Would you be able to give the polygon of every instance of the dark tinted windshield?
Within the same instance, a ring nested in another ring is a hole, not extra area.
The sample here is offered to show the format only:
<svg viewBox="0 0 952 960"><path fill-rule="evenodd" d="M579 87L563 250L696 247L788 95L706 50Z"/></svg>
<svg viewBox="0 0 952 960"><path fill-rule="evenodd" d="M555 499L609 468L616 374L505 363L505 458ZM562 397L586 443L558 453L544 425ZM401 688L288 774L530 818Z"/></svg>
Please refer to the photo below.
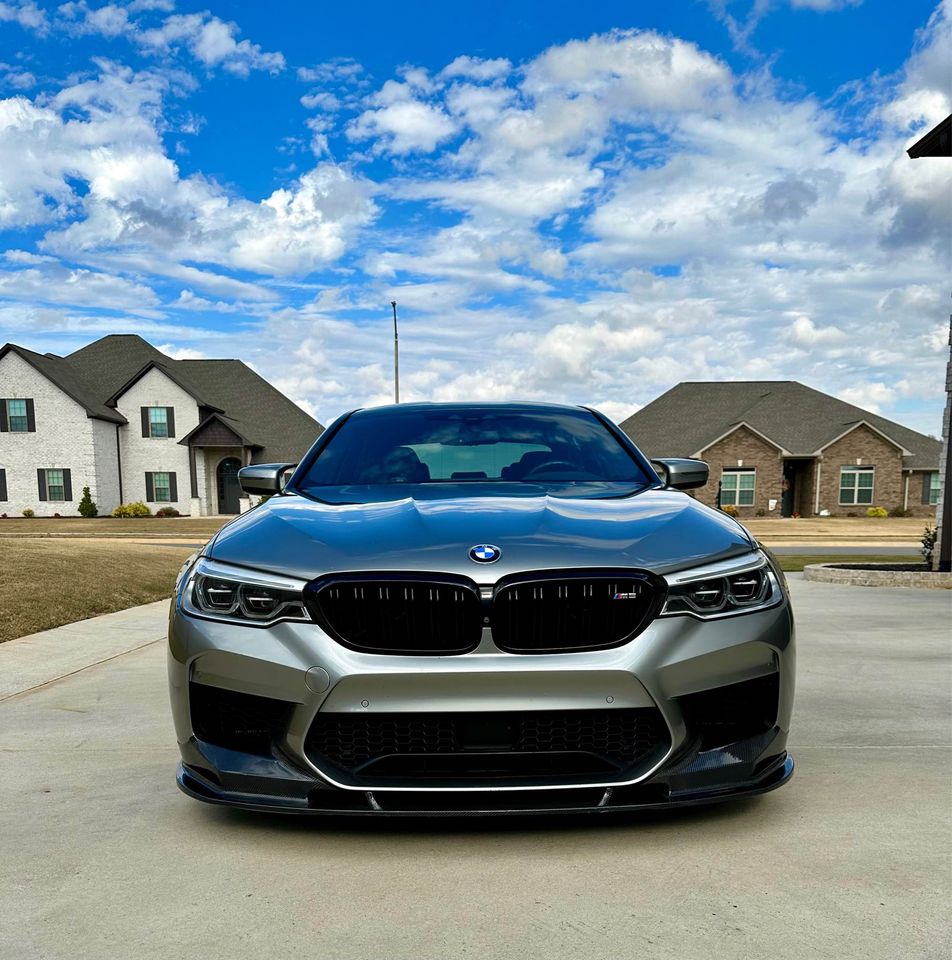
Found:
<svg viewBox="0 0 952 960"><path fill-rule="evenodd" d="M444 408L379 413L358 413L345 422L317 458L297 486L306 489L363 485L515 483L558 486L599 483L644 484L651 481L606 426L588 411L513 411L497 408Z"/></svg>

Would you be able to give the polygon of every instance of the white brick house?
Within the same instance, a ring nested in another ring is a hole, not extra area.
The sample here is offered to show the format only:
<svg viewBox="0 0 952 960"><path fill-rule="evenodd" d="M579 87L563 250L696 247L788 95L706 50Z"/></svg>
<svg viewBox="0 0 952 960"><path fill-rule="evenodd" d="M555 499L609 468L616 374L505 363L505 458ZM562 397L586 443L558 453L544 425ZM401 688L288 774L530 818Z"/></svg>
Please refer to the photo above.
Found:
<svg viewBox="0 0 952 960"><path fill-rule="evenodd" d="M171 506L183 514L202 515L240 512L237 467L254 462L296 462L322 431L321 425L239 360L173 360L136 335L110 335L65 357L37 353L10 343L0 348L0 513L18 517L27 508L39 516L76 516L83 487L88 486L102 516L121 503L144 501L153 510Z"/></svg>

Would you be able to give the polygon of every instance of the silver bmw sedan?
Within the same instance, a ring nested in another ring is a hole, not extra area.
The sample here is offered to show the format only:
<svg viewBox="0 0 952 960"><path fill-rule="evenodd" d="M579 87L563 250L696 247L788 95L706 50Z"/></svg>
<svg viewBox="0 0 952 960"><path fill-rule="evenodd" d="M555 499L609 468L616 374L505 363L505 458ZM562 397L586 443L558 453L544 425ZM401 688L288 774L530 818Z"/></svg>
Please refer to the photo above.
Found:
<svg viewBox="0 0 952 960"><path fill-rule="evenodd" d="M171 609L168 664L172 709L181 755L177 778L182 791L204 802L300 814L403 815L614 811L705 803L772 791L792 777L786 743L794 693L794 626L784 576L741 524L683 492L707 483L707 464L683 458L649 461L618 428L595 410L548 404L401 404L342 415L297 464L257 464L239 472L243 489L265 500L224 527L179 576Z"/></svg>

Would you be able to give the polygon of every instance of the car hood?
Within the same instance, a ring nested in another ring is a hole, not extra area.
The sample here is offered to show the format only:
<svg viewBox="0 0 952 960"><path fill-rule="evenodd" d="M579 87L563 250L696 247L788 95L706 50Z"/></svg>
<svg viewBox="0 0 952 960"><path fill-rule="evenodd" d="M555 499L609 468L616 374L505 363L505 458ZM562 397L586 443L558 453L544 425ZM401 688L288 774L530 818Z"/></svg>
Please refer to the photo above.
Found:
<svg viewBox="0 0 952 960"><path fill-rule="evenodd" d="M663 573L748 552L756 545L740 523L678 491L650 489L619 499L574 499L563 497L460 497L420 500L412 497L386 502L332 505L293 495L275 497L223 527L204 553L218 560L306 579L330 573L376 571L422 571L465 575L484 583L527 570L608 567L640 568ZM470 547L485 542L501 548L501 558L493 564L478 564L469 558Z"/></svg>

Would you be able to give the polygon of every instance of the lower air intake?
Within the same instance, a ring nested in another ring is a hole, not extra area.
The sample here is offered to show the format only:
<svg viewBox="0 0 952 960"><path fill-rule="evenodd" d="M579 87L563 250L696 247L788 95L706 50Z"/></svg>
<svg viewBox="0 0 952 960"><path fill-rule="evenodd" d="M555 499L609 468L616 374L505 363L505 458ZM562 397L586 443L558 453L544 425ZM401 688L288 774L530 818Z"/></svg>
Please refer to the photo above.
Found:
<svg viewBox="0 0 952 960"><path fill-rule="evenodd" d="M312 763L339 781L351 785L435 786L604 782L630 778L639 767L660 758L669 745L667 728L656 708L631 709L489 713L419 713L363 714L317 713L306 739L305 750Z"/></svg>
<svg viewBox="0 0 952 960"><path fill-rule="evenodd" d="M189 695L191 723L194 734L200 741L234 750L266 756L271 755L273 742L280 739L286 729L294 704L285 701L232 691L193 682L189 683Z"/></svg>

